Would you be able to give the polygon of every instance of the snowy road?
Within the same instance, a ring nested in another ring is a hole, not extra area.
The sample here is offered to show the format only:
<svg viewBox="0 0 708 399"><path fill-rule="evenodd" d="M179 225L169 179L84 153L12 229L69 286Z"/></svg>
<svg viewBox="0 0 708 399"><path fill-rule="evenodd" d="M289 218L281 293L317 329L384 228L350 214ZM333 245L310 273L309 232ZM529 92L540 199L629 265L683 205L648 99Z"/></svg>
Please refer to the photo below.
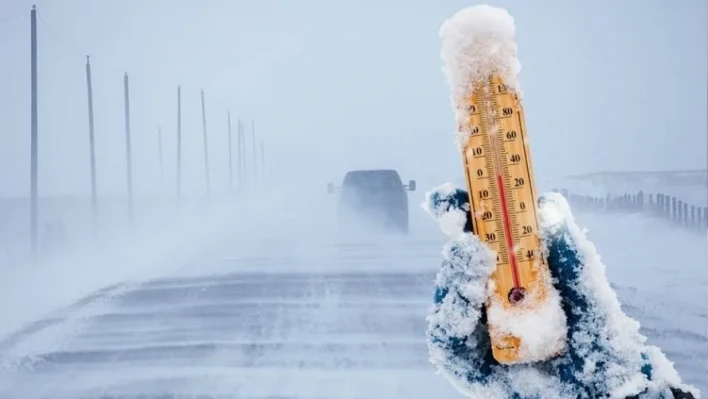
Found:
<svg viewBox="0 0 708 399"><path fill-rule="evenodd" d="M228 246L220 247L163 278L110 287L46 319L37 322L0 343L0 398L104 397L110 395L175 397L201 395L253 398L455 398L460 396L429 366L424 338L426 311L431 299L433 276L438 265L442 241L431 222L424 233L402 238L280 247L278 251L262 251L260 255L231 253ZM640 320L651 342L659 344L678 367L684 379L705 391L708 353L706 303L705 242L699 235L685 232L639 216L577 215L579 224L589 227L589 235L603 256L610 277L629 313Z"/></svg>
<svg viewBox="0 0 708 399"><path fill-rule="evenodd" d="M240 397L266 397L277 396L307 397L348 386L346 397L362 397L356 391L364 388L370 391L371 383L362 383L378 374L428 371L423 340L425 300L429 293L429 284L414 274L274 274L253 273L152 281L126 293L83 323L78 322L56 350L40 353L31 359L33 372L17 375L13 385L22 392L60 394L135 394L187 393L194 394L236 394ZM376 391L402 394L398 380L381 387ZM34 348L42 344L35 335L31 344Z"/></svg>

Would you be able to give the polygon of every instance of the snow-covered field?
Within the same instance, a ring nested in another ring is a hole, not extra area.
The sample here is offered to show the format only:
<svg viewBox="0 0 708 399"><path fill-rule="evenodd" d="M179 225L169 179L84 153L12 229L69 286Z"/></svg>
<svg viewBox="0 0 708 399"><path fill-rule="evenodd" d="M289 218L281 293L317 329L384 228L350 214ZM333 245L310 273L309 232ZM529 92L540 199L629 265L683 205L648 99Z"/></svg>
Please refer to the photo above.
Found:
<svg viewBox="0 0 708 399"><path fill-rule="evenodd" d="M367 235L343 238L335 235L324 199L302 204L301 212L274 221L268 218L268 205L249 212L247 227L240 223L246 216L236 211L228 217L198 218L201 224L192 221L194 235L172 233L159 249L145 236L140 240L153 251L134 246L133 257L116 255L100 264L65 265L43 280L41 273L15 274L2 282L4 288L23 282L25 288L2 292L0 356L0 398L52 398L157 395L204 395L252 398L455 398L460 396L429 364L425 337L425 315L432 300L432 285L444 240L436 225L416 206L422 194L411 195L411 235L402 237ZM639 319L651 342L661 345L685 379L705 392L708 350L706 302L706 250L704 238L638 215L577 214L578 223L589 228L589 238L597 245L627 312ZM115 270L96 273L95 267ZM169 247L182 249L170 254ZM90 283L80 283L84 275Z"/></svg>
<svg viewBox="0 0 708 399"><path fill-rule="evenodd" d="M708 202L708 170L698 170L696 171L660 171L638 172L602 172L576 176L571 176L557 181L547 182L546 185L555 188L564 188L573 194L593 196L603 199L606 195L619 196L627 193L635 194L642 190L645 194L654 194L659 193L674 196L690 205L704 207Z"/></svg>

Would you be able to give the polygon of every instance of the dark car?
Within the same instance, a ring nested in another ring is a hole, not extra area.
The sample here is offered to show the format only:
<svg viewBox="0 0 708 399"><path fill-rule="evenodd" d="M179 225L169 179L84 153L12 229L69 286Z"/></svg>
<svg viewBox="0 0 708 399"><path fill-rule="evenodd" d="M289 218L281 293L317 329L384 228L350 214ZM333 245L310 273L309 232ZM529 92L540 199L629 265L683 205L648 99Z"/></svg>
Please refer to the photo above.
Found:
<svg viewBox="0 0 708 399"><path fill-rule="evenodd" d="M340 226L345 229L350 226L358 225L363 222L388 230L407 232L409 223L407 190L414 191L416 187L415 181L411 179L407 185L403 184L399 175L395 170L360 170L348 172L345 176L340 191L330 182L328 186L328 193L340 192L338 212L338 219Z"/></svg>

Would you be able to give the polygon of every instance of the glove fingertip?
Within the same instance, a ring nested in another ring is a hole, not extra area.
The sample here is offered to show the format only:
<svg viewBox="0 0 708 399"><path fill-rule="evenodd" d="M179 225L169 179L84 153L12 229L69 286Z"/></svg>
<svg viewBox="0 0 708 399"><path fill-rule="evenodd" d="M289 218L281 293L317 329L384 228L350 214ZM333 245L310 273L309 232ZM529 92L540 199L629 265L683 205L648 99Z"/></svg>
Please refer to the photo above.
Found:
<svg viewBox="0 0 708 399"><path fill-rule="evenodd" d="M457 188L451 183L446 183L425 194L425 200L421 205L424 210L435 220L436 220L444 234L451 237L456 236L463 232L471 232L471 218L469 212L469 200L467 192Z"/></svg>
<svg viewBox="0 0 708 399"><path fill-rule="evenodd" d="M469 210L469 204L468 193L464 190L457 188L451 183L446 183L437 187L430 191L425 193L425 200L421 205L426 212L431 215L434 219L438 220L447 213L453 210L460 209L467 211Z"/></svg>

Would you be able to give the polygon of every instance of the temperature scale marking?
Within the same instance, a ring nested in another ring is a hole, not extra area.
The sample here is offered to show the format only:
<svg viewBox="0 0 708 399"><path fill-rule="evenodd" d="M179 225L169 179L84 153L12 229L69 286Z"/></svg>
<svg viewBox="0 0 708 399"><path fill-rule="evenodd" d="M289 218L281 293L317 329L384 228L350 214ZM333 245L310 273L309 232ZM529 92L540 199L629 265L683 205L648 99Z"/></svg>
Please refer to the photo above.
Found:
<svg viewBox="0 0 708 399"><path fill-rule="evenodd" d="M471 207L473 233L497 253L497 266L492 276L495 282L496 296L506 308L543 301L546 293L540 267L545 266L538 231L535 184L532 171L530 153L527 142L523 107L516 92L507 88L500 76L494 75L475 85L468 104L469 138L463 150L463 156ZM494 357L501 362L513 362L517 360L519 341L515 336L493 342Z"/></svg>

